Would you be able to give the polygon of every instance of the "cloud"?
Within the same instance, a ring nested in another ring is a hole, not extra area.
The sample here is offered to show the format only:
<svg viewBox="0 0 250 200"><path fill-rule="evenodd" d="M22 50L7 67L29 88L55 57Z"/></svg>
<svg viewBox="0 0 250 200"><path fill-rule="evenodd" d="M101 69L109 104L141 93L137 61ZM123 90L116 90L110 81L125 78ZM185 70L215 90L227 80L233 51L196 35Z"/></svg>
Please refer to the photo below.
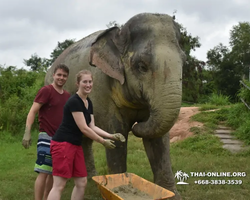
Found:
<svg viewBox="0 0 250 200"><path fill-rule="evenodd" d="M202 45L201 48L197 49L193 54L199 59L205 60L207 51L220 43L228 45L231 27L249 19L250 2L246 0L212 0L208 1L192 0L187 1L179 0L174 1L170 0L100 0L91 2L84 0L21 0L10 0L8 1L0 1L0 22L1 26L0 33L0 65L13 65L19 67L24 67L23 59L28 59L32 54L36 53L41 57L49 58L50 54L56 46L57 42L61 42L67 39L74 39L78 40L96 31L107 28L108 23L114 21L120 24L123 24L136 14L145 12L158 13L163 13L171 15L175 14L177 22L181 23L193 37L198 36Z"/></svg>

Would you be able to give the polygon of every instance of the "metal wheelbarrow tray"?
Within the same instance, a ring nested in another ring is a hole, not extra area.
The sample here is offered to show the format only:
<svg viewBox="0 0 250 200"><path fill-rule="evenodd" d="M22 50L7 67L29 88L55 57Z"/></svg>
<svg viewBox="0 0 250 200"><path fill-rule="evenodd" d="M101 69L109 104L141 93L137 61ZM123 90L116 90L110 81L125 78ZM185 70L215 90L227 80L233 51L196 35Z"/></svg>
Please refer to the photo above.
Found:
<svg viewBox="0 0 250 200"><path fill-rule="evenodd" d="M106 200L126 200L145 199L143 198L139 198L135 196L131 198L130 197L126 198L118 196L119 193L117 194L113 191L114 189L123 186L130 186L150 196L151 197L146 199L159 200L167 199L174 196L174 193L164 188L144 179L137 175L132 173L122 173L120 174L104 175L91 177L96 183L101 193L102 197Z"/></svg>

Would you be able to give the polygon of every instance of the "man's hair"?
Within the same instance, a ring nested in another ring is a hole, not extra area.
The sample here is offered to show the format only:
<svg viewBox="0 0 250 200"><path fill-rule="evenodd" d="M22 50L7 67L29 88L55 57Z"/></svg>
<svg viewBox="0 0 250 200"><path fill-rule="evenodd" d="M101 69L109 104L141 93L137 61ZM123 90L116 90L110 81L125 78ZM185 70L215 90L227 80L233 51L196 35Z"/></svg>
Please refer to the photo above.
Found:
<svg viewBox="0 0 250 200"><path fill-rule="evenodd" d="M87 74L91 75L92 81L93 79L93 77L91 71L87 70L83 70L79 71L76 75L76 79L77 83L79 83L83 74Z"/></svg>
<svg viewBox="0 0 250 200"><path fill-rule="evenodd" d="M69 74L69 70L68 66L62 63L61 63L57 65L54 70L54 75L58 69L62 69L64 71L68 74Z"/></svg>

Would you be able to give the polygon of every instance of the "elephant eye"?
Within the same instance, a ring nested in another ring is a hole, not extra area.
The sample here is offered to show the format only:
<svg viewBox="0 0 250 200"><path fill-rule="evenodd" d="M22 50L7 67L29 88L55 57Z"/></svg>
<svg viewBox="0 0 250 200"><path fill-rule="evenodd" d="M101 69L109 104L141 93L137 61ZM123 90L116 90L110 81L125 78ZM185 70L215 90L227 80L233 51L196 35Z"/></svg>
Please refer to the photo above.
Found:
<svg viewBox="0 0 250 200"><path fill-rule="evenodd" d="M147 66L145 64L145 62L144 64L141 60L139 63L138 61L138 70L143 73L147 72L148 70Z"/></svg>

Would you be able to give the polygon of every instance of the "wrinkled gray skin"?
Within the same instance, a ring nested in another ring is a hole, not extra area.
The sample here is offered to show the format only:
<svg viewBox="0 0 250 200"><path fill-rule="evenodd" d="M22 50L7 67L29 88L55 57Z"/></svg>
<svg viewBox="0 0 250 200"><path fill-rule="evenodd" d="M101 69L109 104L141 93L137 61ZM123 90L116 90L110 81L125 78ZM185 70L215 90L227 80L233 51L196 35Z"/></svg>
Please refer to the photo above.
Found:
<svg viewBox="0 0 250 200"><path fill-rule="evenodd" d="M48 84L52 82L52 76L54 67L60 63L65 63L70 69L70 75L64 88L73 94L76 90L75 79L77 72L83 69L87 69L91 70L93 74L94 84L90 97L93 103L95 119L96 125L110 133L121 132L127 139L130 129L136 137L141 137L154 175L154 182L157 184L177 193L174 179L171 167L169 147L169 136L168 131L170 130L178 116L181 104L182 84L181 80L182 76L182 67L185 57L178 43L180 33L177 25L170 16L166 15L143 13L133 17L120 29L116 27L94 33L73 44L64 51L57 59L49 70L45 79L45 83ZM106 155L108 167L110 173L121 173L126 172L127 147L127 143L116 142L117 147L113 150L106 149ZM84 138L83 145L86 163L89 176L95 175L95 170L92 149L92 140ZM180 199L180 196L176 195L175 199ZM133 126L134 122L138 122L137 124Z"/></svg>

